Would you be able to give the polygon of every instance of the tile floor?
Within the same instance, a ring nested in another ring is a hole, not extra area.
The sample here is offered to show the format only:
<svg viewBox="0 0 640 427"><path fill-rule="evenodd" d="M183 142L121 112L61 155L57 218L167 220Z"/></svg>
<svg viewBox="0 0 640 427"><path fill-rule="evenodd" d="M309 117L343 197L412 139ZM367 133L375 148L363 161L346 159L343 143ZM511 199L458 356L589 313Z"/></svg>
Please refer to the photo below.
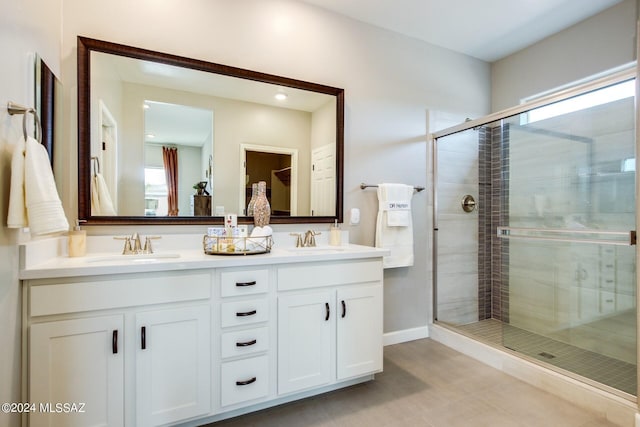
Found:
<svg viewBox="0 0 640 427"><path fill-rule="evenodd" d="M233 427L248 426L273 427L303 426L324 427L363 426L370 427L389 426L443 427L470 426L578 427L615 426L599 415L588 412L434 341L429 338L385 347L384 372L377 375L374 381L212 424L211 427Z"/></svg>
<svg viewBox="0 0 640 427"><path fill-rule="evenodd" d="M493 344L504 346L542 362L550 364L635 396L637 371L635 364L630 363L592 351L578 345L570 345L571 334L578 335L580 328L574 328L570 331L559 331L549 337L524 330L493 319L489 319L457 327L458 330ZM592 341L597 336L604 343L610 343L609 348L618 347L618 342L624 334L621 332L615 333L611 331L606 334L595 335L591 332L587 333ZM578 336L578 344L584 345L586 340ZM626 352L635 355L635 347ZM623 327L616 330L622 332Z"/></svg>

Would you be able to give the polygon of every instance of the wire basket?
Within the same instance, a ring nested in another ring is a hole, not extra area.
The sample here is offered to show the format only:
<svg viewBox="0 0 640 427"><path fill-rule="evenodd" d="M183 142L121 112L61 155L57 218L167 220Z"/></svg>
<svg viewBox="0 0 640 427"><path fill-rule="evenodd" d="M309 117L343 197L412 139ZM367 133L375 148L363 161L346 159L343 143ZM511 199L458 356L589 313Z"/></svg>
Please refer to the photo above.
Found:
<svg viewBox="0 0 640 427"><path fill-rule="evenodd" d="M205 254L212 255L249 255L269 253L273 245L273 241L272 236L258 237L228 237L203 235L203 247Z"/></svg>

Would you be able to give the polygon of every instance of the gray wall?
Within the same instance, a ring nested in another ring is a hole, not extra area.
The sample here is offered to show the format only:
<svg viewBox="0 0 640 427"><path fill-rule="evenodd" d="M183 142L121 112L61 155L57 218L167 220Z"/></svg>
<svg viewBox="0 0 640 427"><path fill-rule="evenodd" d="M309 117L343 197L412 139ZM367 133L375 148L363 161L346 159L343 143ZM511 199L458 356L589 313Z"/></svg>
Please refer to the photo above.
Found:
<svg viewBox="0 0 640 427"><path fill-rule="evenodd" d="M636 0L625 0L617 5L567 29L545 39L536 44L495 62L491 66L492 96L492 112L499 111L519 104L523 98L535 95L611 69L635 60L636 6Z"/></svg>
<svg viewBox="0 0 640 427"><path fill-rule="evenodd" d="M22 136L22 118L9 116L5 107L9 100L24 105L33 105L33 75L29 58L38 52L56 75L60 73L60 22L52 18L61 16L62 0L41 1L31 0L18 2L6 0L0 0L0 51L2 55L2 69L0 81L0 217L1 221L0 232L0 402L20 402L20 378L21 308L20 287L18 279L18 241L24 238L24 234L16 230L10 230L6 228L9 192L10 158L16 143ZM18 426L20 422L20 414L6 414L2 412L0 416L0 426Z"/></svg>
<svg viewBox="0 0 640 427"><path fill-rule="evenodd" d="M168 1L157 4L152 11L125 0L105 2L87 2L83 0L65 0L63 19L62 59L69 131L65 141L71 173L65 178L72 190L65 195L64 204L75 210L75 137L76 35L82 35L340 87L345 88L345 213L354 206L361 209L361 225L343 228L351 232L352 242L373 246L377 203L375 190L359 190L358 183L400 182L416 185L427 185L427 108L454 111L466 115L482 115L489 112L490 66L485 62L346 18L303 3L285 0L262 1L258 0L192 0L186 8L182 2ZM430 287L427 191L413 196L415 266L385 271L385 332L427 327L431 302ZM329 225L301 225L294 228L300 230L311 228L326 231ZM171 233L178 229L164 227L152 230L153 233ZM111 229L90 228L91 233L114 233ZM138 25L153 19L153 25ZM291 228L281 226L275 231L284 231Z"/></svg>

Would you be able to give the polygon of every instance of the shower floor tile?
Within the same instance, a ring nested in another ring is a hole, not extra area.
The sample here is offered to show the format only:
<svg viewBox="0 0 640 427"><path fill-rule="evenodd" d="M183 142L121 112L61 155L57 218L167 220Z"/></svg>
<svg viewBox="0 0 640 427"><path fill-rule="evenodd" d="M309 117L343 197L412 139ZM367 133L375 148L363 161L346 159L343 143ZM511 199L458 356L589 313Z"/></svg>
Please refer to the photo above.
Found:
<svg viewBox="0 0 640 427"><path fill-rule="evenodd" d="M503 323L494 319L488 319L474 323L454 327L462 332L487 342L505 347L540 361L557 367L636 396L637 389L636 365L587 350L538 334Z"/></svg>

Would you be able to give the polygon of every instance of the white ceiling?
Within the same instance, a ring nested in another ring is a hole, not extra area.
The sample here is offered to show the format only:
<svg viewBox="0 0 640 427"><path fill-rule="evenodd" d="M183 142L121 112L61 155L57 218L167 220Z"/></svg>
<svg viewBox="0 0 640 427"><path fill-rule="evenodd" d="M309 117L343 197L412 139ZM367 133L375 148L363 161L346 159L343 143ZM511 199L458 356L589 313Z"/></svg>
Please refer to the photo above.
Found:
<svg viewBox="0 0 640 427"><path fill-rule="evenodd" d="M354 19L393 31L490 62L507 56L598 13L622 1L623 0L300 0Z"/></svg>

